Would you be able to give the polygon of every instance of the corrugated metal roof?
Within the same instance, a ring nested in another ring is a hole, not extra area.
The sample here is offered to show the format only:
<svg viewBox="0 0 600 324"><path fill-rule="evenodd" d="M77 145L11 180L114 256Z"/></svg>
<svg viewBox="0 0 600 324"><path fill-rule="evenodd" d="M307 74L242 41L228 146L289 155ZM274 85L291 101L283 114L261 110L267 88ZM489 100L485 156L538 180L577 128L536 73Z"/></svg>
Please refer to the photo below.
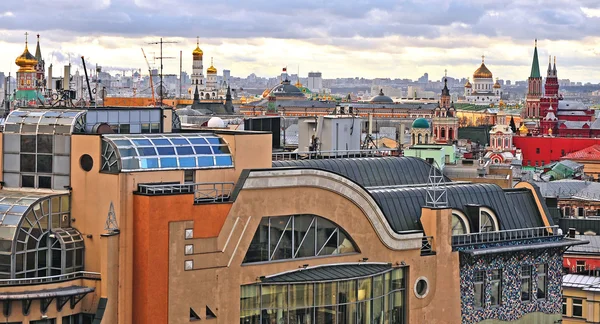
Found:
<svg viewBox="0 0 600 324"><path fill-rule="evenodd" d="M423 184L427 183L431 165L420 158L408 157L380 157L376 158L327 159L309 160L273 161L273 167L293 167L316 168L334 172L349 178L364 187L385 186L392 186L416 184Z"/></svg>
<svg viewBox="0 0 600 324"><path fill-rule="evenodd" d="M291 283L332 281L353 279L372 276L390 271L392 268L391 264L369 263L356 263L354 264L338 264L312 267L306 268L262 278L261 279L262 283Z"/></svg>
<svg viewBox="0 0 600 324"><path fill-rule="evenodd" d="M564 179L564 180L545 182L534 182L539 187L542 194L545 197L566 199L571 198L596 200L600 198L600 183L581 180Z"/></svg>
<svg viewBox="0 0 600 324"><path fill-rule="evenodd" d="M573 246L564 253L567 254L600 254L600 236L596 235L576 235L575 238L589 241L589 243L584 245Z"/></svg>

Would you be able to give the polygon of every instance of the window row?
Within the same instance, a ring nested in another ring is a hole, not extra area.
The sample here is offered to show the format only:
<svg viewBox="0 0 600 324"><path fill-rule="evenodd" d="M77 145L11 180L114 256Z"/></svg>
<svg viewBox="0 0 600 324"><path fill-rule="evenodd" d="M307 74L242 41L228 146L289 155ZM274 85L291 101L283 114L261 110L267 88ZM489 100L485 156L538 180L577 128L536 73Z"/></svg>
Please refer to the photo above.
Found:
<svg viewBox="0 0 600 324"><path fill-rule="evenodd" d="M399 324L406 323L406 304L405 279L403 269L396 269L386 273L368 278L335 282L330 282L282 285L250 285L241 287L240 308L240 324L284 323L305 324L317 323L330 324L355 324L388 323Z"/></svg>
<svg viewBox="0 0 600 324"><path fill-rule="evenodd" d="M502 305L503 301L503 276L502 269L493 269L491 270L478 270L474 272L474 277L473 281L474 287L474 306L477 308L496 307ZM546 298L548 285L547 278L547 264L540 264L535 266L529 265L523 265L521 268L520 278L521 283L520 290L521 301L525 303L532 301L534 293L538 300ZM533 279L537 280L537 284L534 291ZM486 296L486 291L490 292L489 300Z"/></svg>
<svg viewBox="0 0 600 324"><path fill-rule="evenodd" d="M495 214L488 208L483 207L479 209L479 215L470 220L464 213L458 210L452 210L452 235L461 235L479 232L479 233L499 231L499 223Z"/></svg>
<svg viewBox="0 0 600 324"><path fill-rule="evenodd" d="M349 235L342 229L331 221L315 215L295 215L291 216L263 217L255 233L243 263L262 262L290 259L305 258L320 256L344 254L358 252L358 249Z"/></svg>

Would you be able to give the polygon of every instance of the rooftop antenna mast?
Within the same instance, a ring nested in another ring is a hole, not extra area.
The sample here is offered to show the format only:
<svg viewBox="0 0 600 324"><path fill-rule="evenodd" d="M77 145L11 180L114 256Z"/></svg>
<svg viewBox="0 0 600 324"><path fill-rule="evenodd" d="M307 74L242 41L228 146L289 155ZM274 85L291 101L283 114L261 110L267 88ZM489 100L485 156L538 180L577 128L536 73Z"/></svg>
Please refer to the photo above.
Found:
<svg viewBox="0 0 600 324"><path fill-rule="evenodd" d="M160 60L160 72L159 95L159 105L162 106L163 102L164 91L163 90L163 59L173 58L175 57L163 57L163 44L170 44L177 43L179 42L171 41L163 41L163 38L160 38L160 41L156 42L151 42L147 44L158 45L160 45L160 56L158 57Z"/></svg>
<svg viewBox="0 0 600 324"><path fill-rule="evenodd" d="M442 172L439 168L439 165L434 161L431 166L428 179L427 186L426 206L432 208L444 208L448 206L448 201L447 190L444 176Z"/></svg>

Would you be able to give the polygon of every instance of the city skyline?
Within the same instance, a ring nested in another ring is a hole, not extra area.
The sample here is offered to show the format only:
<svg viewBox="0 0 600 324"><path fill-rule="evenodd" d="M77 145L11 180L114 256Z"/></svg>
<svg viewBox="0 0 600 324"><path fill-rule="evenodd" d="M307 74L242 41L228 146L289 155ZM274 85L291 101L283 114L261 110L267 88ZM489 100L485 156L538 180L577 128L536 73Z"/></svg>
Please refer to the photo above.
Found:
<svg viewBox="0 0 600 324"><path fill-rule="evenodd" d="M87 64L115 68L147 70L140 48L144 48L151 62L153 56L159 56L159 46L146 44L164 38L178 43L165 45L163 55L177 58L164 61L164 73L179 73L179 50L183 51L183 71L191 72L191 53L199 36L206 69L212 56L220 76L223 69L232 70L232 75L244 77L254 72L257 76L272 77L280 74L282 67L287 66L290 74L297 73L298 67L303 78L310 71L321 71L326 79L349 77L382 78L409 78L415 80L427 72L432 80L437 80L448 69L448 76L469 78L481 62L482 55L495 78L517 81L526 79L529 75L534 39L537 38L541 69L545 73L548 55L557 56L558 78L576 81L598 83L599 44L600 7L592 1L538 3L530 1L501 3L440 1L424 4L405 2L398 4L393 1L361 2L354 4L332 1L325 5L315 1L274 6L267 1L255 1L251 5L240 0L217 4L199 4L182 1L152 1L139 0L115 1L105 0L87 5L71 0L61 0L48 7L41 1L33 0L21 4L14 1L0 3L0 71L16 73L17 68L13 61L23 51L25 32L29 33L30 52L35 50L35 35L40 33L42 54L47 64L63 65L69 62L76 66L80 66L80 56L85 55Z"/></svg>

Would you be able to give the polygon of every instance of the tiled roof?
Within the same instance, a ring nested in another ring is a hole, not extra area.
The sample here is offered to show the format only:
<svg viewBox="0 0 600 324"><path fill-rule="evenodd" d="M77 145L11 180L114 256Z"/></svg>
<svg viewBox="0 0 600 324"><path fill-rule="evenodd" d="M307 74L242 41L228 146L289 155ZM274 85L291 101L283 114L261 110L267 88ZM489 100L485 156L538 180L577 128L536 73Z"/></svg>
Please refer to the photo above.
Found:
<svg viewBox="0 0 600 324"><path fill-rule="evenodd" d="M567 154L566 156L562 157L562 159L569 160L591 160L600 161L600 144L596 144L581 150Z"/></svg>
<svg viewBox="0 0 600 324"><path fill-rule="evenodd" d="M568 129L583 129L586 124L589 128L591 126L591 122L583 121L560 121L560 123L559 127L563 126Z"/></svg>
<svg viewBox="0 0 600 324"><path fill-rule="evenodd" d="M545 182L539 181L534 183L539 187L543 197L547 197L563 199L580 199L587 200L585 199L593 200L600 199L600 183L581 180L576 180L567 179L555 181Z"/></svg>

